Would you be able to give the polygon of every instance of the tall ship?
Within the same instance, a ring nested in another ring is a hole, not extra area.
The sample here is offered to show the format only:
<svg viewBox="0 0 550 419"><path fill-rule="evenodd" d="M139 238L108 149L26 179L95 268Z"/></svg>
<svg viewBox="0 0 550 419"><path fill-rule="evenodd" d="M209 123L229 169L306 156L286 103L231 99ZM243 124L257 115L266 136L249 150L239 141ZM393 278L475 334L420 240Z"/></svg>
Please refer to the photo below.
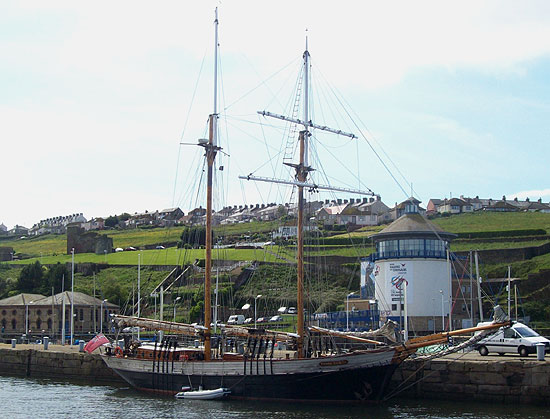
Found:
<svg viewBox="0 0 550 419"><path fill-rule="evenodd" d="M479 340L491 330L507 325L505 319L480 327L439 333L415 338L397 344L390 324L372 332L339 332L306 325L304 303L304 189L323 189L365 194L361 191L320 185L310 181L309 174L312 170L308 158L309 141L312 130L321 130L354 138L353 134L313 123L310 118L308 93L310 56L306 43L306 49L303 55L303 85L306 86L302 119L262 111L260 115L293 123L301 127L298 139L299 161L287 164L296 172L293 180L282 180L249 175L240 177L252 181L285 184L296 188L298 205L297 225L296 334L255 327L228 325L216 326L216 334L212 322L212 217L213 173L217 153L221 151L217 136L217 66L214 67L214 106L209 118L209 139L200 140L198 145L203 148L207 166L205 271L204 278L204 324L188 324L137 317L114 315L113 320L119 328L136 327L164 332L161 339L153 343L126 341L125 347L109 346L102 356L106 364L131 385L137 389L160 394L175 395L183 390L207 392L222 389L225 396L236 399L281 400L327 402L376 402L383 398L393 373L399 365L419 348L448 342L450 337L480 331L473 339ZM215 28L215 57L218 49L218 18L216 9Z"/></svg>

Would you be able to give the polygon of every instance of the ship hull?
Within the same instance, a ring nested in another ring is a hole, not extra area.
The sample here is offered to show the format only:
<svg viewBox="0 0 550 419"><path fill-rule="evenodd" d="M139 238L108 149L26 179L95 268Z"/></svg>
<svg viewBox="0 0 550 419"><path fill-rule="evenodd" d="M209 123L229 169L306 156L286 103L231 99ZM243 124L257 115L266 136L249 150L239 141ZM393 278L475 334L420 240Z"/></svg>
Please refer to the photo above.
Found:
<svg viewBox="0 0 550 419"><path fill-rule="evenodd" d="M229 398L240 399L309 401L324 402L377 402L382 398L397 364L392 362L393 350L368 354L358 354L302 360L265 360L245 361L181 362L158 363L153 361L119 358L104 356L105 363L136 389L167 395L175 394L185 387L212 389L223 387L230 390Z"/></svg>

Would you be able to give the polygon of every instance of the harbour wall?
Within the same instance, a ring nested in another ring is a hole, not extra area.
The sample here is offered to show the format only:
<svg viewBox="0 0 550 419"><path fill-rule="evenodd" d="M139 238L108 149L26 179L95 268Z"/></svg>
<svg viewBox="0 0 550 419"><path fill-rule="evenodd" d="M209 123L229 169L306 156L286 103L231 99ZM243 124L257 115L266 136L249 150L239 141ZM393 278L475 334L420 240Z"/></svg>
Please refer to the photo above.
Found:
<svg viewBox="0 0 550 419"><path fill-rule="evenodd" d="M45 350L41 349L27 348L32 345L19 345L15 349L8 345L2 344L0 348L0 375L12 375L32 377L70 379L85 380L88 384L122 382L121 378L108 368L99 355L78 352L75 348Z"/></svg>
<svg viewBox="0 0 550 419"><path fill-rule="evenodd" d="M479 357L477 354L457 354L429 361L412 360L404 361L392 377L388 397L405 397L417 399L462 400L509 404L550 405L550 361L538 361L534 358L504 357ZM0 375L15 375L32 377L85 380L88 384L123 383L122 379L106 366L99 355L78 352L77 348L65 346L51 345L51 349L45 350L35 345L19 345L14 349L10 345L0 344Z"/></svg>
<svg viewBox="0 0 550 419"><path fill-rule="evenodd" d="M389 395L429 399L476 401L507 404L521 404L550 405L550 361L537 361L534 357L530 359L509 356L486 359L472 353L468 355L468 359L459 359L459 356L447 357L430 361L410 360L406 361L396 370L391 382Z"/></svg>

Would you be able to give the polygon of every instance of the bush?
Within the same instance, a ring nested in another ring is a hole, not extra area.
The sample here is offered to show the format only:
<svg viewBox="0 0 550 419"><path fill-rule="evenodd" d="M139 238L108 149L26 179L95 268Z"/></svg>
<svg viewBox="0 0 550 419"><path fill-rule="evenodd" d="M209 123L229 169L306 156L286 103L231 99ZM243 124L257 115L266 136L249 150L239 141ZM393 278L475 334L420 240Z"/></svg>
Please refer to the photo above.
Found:
<svg viewBox="0 0 550 419"><path fill-rule="evenodd" d="M458 233L458 238L487 238L510 237L516 237L535 236L546 235L546 230L542 229L523 229L519 230L515 230L493 231L488 231L466 232Z"/></svg>

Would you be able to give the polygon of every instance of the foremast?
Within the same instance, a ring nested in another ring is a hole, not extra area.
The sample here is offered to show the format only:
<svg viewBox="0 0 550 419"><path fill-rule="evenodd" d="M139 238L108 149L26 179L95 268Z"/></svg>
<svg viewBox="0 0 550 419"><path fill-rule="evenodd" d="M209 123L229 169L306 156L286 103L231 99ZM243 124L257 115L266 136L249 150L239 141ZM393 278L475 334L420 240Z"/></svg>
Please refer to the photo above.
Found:
<svg viewBox="0 0 550 419"><path fill-rule="evenodd" d="M211 281L212 259L212 211L213 179L213 172L214 164L217 152L222 149L217 144L217 120L218 116L217 103L217 67L218 45L218 11L216 7L214 25L215 29L214 68L214 99L213 112L209 117L209 133L208 142L201 144L205 149L205 153L207 164L207 188L206 211L206 229L205 252L204 307L204 356L206 361L211 360Z"/></svg>
<svg viewBox="0 0 550 419"><path fill-rule="evenodd" d="M298 187L297 250L297 350L299 359L304 357L305 318L304 313L304 249L304 187L314 190L321 189L315 184L308 183L308 173L314 169L309 166L309 139L311 135L310 128L314 128L353 138L358 138L353 134L312 123L309 108L309 80L310 56L306 37L306 48L303 54L303 63L304 67L303 78L304 91L303 120L288 117L264 111L257 111L261 115L275 118L303 126L299 134L299 163L283 163L294 168L296 181L290 182L281 180L258 177L251 175L238 177L242 179L274 183L291 184ZM347 188L348 193L355 193L365 195L375 195L372 191L366 192ZM340 188L333 188L329 186L323 186L322 189L329 190L343 190Z"/></svg>

